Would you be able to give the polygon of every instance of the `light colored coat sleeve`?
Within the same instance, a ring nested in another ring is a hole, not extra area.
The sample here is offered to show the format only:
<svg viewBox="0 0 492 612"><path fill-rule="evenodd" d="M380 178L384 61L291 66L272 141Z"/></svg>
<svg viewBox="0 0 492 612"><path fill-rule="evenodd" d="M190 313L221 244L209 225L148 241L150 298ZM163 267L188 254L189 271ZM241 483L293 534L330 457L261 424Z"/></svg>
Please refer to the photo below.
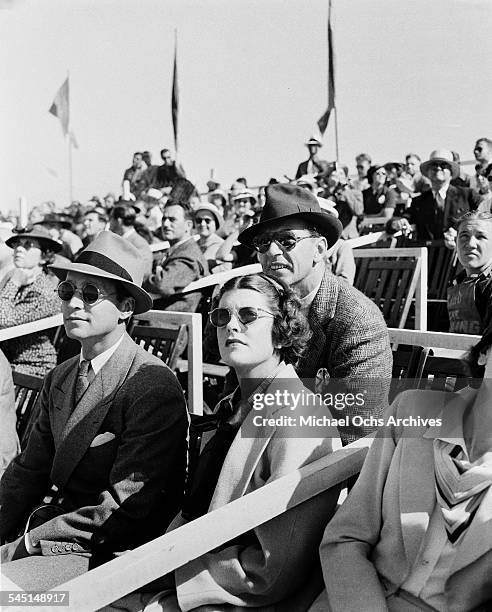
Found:
<svg viewBox="0 0 492 612"><path fill-rule="evenodd" d="M316 560L316 549L327 521L334 511L339 491L337 487L288 511L219 549L194 560L176 572L177 592L180 607L183 611L209 604L231 604L239 606L265 606L279 601L299 589L308 578ZM333 439L273 437L256 470L250 490L255 489L327 454L333 450Z"/></svg>
<svg viewBox="0 0 492 612"><path fill-rule="evenodd" d="M18 453L20 449L18 437L16 431L16 417L14 391L11 369L7 360L0 349L0 417L1 421L0 434L0 478L10 462Z"/></svg>
<svg viewBox="0 0 492 612"><path fill-rule="evenodd" d="M383 428L383 435L378 434L369 451L358 479L348 497L326 528L320 548L320 555L330 612L358 612L362 610L379 611L387 610L384 591L375 567L371 560L371 552L379 540L383 521L382 511L386 480L393 459L396 443L395 434L391 435L389 428ZM400 399L396 398L390 413L396 413Z"/></svg>

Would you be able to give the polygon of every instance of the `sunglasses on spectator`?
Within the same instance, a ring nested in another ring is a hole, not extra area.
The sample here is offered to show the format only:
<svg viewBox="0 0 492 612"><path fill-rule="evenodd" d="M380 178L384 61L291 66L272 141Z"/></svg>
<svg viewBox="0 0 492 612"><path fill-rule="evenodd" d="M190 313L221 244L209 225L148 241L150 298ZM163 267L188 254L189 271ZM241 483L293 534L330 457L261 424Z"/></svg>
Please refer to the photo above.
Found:
<svg viewBox="0 0 492 612"><path fill-rule="evenodd" d="M12 248L16 248L20 246L24 248L26 250L28 250L32 248L40 248L39 242L35 240L26 238L19 238L13 242L12 243Z"/></svg>
<svg viewBox="0 0 492 612"><path fill-rule="evenodd" d="M252 243L253 248L262 254L267 252L272 242L277 243L283 250L290 251L294 249L299 241L309 238L319 237L319 233L313 232L306 236L297 236L290 232L277 232L279 233L266 234L262 234L253 238Z"/></svg>
<svg viewBox="0 0 492 612"><path fill-rule="evenodd" d="M217 328L224 328L231 320L234 313L243 325L248 325L260 318L264 318L266 316L274 317L274 314L261 308L252 306L250 307L240 307L239 309L221 308L216 308L209 313L209 319L212 325ZM260 316L259 312L266 313Z"/></svg>
<svg viewBox="0 0 492 612"><path fill-rule="evenodd" d="M451 166L448 164L444 162L434 162L436 163L432 163L430 167L434 170L443 169L443 170L446 169L451 170Z"/></svg>
<svg viewBox="0 0 492 612"><path fill-rule="evenodd" d="M214 220L213 218L205 217L198 217L195 219L195 223L198 225L202 223L204 221L207 225L212 223Z"/></svg>
<svg viewBox="0 0 492 612"><path fill-rule="evenodd" d="M492 182L492 173L491 175L487 176L487 180L490 182Z"/></svg>
<svg viewBox="0 0 492 612"><path fill-rule="evenodd" d="M88 282L83 284L81 288L78 288L75 284L67 280L59 283L57 290L58 297L63 301L69 302L73 297L75 295L79 295L85 304L90 306L94 305L110 295L115 295L117 292L106 293L102 292L95 284Z"/></svg>

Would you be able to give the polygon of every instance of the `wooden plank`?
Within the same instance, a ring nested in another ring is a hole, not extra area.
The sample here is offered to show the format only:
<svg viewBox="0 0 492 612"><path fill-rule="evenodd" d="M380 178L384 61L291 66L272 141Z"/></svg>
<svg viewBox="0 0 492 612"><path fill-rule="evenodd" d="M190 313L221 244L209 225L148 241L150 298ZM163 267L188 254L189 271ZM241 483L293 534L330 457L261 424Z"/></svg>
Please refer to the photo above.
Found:
<svg viewBox="0 0 492 612"><path fill-rule="evenodd" d="M481 339L481 336L477 335L456 334L441 332L414 330L409 330L390 328L388 329L391 343L447 349L467 351Z"/></svg>
<svg viewBox="0 0 492 612"><path fill-rule="evenodd" d="M55 315L20 325L14 326L0 330L0 342L13 338L34 333L62 325L63 325L63 318L61 313Z"/></svg>
<svg viewBox="0 0 492 612"><path fill-rule="evenodd" d="M203 368L202 345L202 322L200 314L174 311L165 311L151 310L143 314L134 316L136 320L145 320L149 321L153 324L164 321L168 324L178 326L184 324L187 326L188 336L187 357L188 364L188 409L190 413L199 415L203 414L203 395L202 376Z"/></svg>
<svg viewBox="0 0 492 612"><path fill-rule="evenodd" d="M417 281L415 295L415 329L427 330L427 309L428 275L428 251L426 247L420 247L421 252L419 260L419 273L416 279Z"/></svg>
<svg viewBox="0 0 492 612"><path fill-rule="evenodd" d="M385 232L381 231L377 232L372 232L368 234L354 238L346 240L346 244L347 244L353 249L355 249L368 244L372 244L376 242L382 238Z"/></svg>
<svg viewBox="0 0 492 612"><path fill-rule="evenodd" d="M82 612L99 609L169 572L290 509L324 491L344 481L359 472L373 438L367 437L280 478L255 491L115 559L85 574L57 587L57 590L68 590L70 594L70 612ZM38 612L48 612L48 607L37 607Z"/></svg>
<svg viewBox="0 0 492 612"><path fill-rule="evenodd" d="M422 249L427 247L399 247L394 249L383 248L357 249L354 253L355 258L363 257L378 258L414 257L417 258L422 256Z"/></svg>
<svg viewBox="0 0 492 612"><path fill-rule="evenodd" d="M183 289L181 293L186 293L199 290L208 287L219 284L222 285L229 279L250 274L262 273L262 267L258 262L257 264L252 264L235 268L228 271L211 274L200 279L192 282Z"/></svg>

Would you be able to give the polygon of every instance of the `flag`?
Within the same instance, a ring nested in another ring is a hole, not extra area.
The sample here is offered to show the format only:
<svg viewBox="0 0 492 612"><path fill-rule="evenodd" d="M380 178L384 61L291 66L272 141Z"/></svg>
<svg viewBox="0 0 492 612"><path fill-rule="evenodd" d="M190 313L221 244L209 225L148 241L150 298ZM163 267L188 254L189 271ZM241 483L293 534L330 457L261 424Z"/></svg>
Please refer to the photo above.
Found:
<svg viewBox="0 0 492 612"><path fill-rule="evenodd" d="M69 122L69 78L67 77L65 81L59 89L51 106L49 112L59 119L61 123L63 134L66 136L68 132Z"/></svg>
<svg viewBox="0 0 492 612"><path fill-rule="evenodd" d="M76 149L80 149L79 148L78 142L73 131L71 130L70 129L69 135L71 146Z"/></svg>
<svg viewBox="0 0 492 612"><path fill-rule="evenodd" d="M172 95L171 106L175 149L177 153L178 150L178 116L179 94L178 86L177 65L177 39L175 35L175 46L174 61L173 74Z"/></svg>
<svg viewBox="0 0 492 612"><path fill-rule="evenodd" d="M323 135L326 130L331 112L335 107L335 83L334 64L333 41L333 37L331 25L331 0L329 1L328 23L328 108L321 118L317 122L321 135Z"/></svg>

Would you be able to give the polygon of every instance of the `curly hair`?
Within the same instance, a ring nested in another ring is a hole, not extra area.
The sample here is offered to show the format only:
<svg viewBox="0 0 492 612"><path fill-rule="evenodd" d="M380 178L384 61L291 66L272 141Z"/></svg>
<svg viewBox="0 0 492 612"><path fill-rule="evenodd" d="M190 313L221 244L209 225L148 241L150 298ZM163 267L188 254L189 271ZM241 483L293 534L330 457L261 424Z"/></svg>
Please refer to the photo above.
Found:
<svg viewBox="0 0 492 612"><path fill-rule="evenodd" d="M219 292L217 304L226 292L237 289L247 289L255 291L265 296L269 307L274 316L272 331L272 342L282 361L295 365L303 353L312 334L307 320L300 310L300 301L293 291L284 283L273 279L262 273L248 275L234 278L226 282Z"/></svg>

